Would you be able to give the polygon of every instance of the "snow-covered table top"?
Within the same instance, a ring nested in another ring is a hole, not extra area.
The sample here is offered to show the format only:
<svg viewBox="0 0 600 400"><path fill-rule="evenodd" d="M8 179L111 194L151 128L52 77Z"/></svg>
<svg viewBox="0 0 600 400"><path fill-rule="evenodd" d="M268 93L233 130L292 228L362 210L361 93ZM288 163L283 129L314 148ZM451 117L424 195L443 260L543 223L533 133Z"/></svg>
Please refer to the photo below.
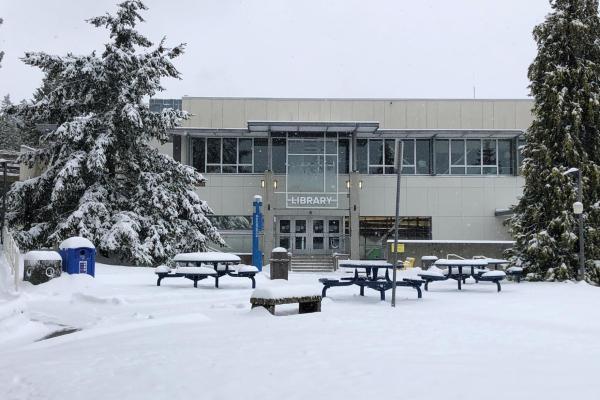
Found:
<svg viewBox="0 0 600 400"><path fill-rule="evenodd" d="M62 261L60 254L54 251L33 250L35 251L30 251L24 254L23 260L28 261Z"/></svg>
<svg viewBox="0 0 600 400"><path fill-rule="evenodd" d="M321 296L322 288L312 285L290 285L286 282L281 284L283 285L264 288L255 289L250 298L273 299L280 299L296 297L310 297Z"/></svg>
<svg viewBox="0 0 600 400"><path fill-rule="evenodd" d="M489 264L509 264L510 262L510 261L503 259L486 258L482 260L486 261Z"/></svg>
<svg viewBox="0 0 600 400"><path fill-rule="evenodd" d="M342 260L338 262L338 268L393 268L392 264L391 264L384 260Z"/></svg>
<svg viewBox="0 0 600 400"><path fill-rule="evenodd" d="M434 261L438 260L438 257L436 256L423 256L422 255L421 260L426 261Z"/></svg>
<svg viewBox="0 0 600 400"><path fill-rule="evenodd" d="M87 248L95 249L95 247L91 241L85 238L81 237L71 237L61 242L59 246L60 249Z"/></svg>
<svg viewBox="0 0 600 400"><path fill-rule="evenodd" d="M196 252L192 253L181 253L176 255L173 260L177 262L203 262L212 263L216 262L223 263L238 263L241 261L239 256L234 254L217 252Z"/></svg>
<svg viewBox="0 0 600 400"><path fill-rule="evenodd" d="M487 266L488 262L484 259L469 259L465 260L459 259L438 259L433 265L440 266L450 266L454 267L463 266Z"/></svg>

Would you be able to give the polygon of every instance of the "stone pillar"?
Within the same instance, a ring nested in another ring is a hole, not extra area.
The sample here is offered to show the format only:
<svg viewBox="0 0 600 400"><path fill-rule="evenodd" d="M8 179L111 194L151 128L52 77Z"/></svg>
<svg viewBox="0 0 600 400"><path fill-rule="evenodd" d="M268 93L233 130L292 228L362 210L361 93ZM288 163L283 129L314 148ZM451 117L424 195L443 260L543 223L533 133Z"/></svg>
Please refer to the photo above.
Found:
<svg viewBox="0 0 600 400"><path fill-rule="evenodd" d="M274 226L273 219L274 213L273 202L274 198L273 194L274 190L273 185L273 175L272 171L268 170L264 174L264 180L265 184L263 190L263 214L264 220L263 243L263 247L262 251L265 256L270 255L271 251L274 247Z"/></svg>
<svg viewBox="0 0 600 400"><path fill-rule="evenodd" d="M350 209L349 213L350 217L350 259L360 259L360 252L359 227L360 205L359 197L360 187L360 173L356 171L350 172L350 192L349 203Z"/></svg>
<svg viewBox="0 0 600 400"><path fill-rule="evenodd" d="M181 135L180 152L180 162L185 165L189 165L191 164L190 155L190 136L186 133L188 132L183 132L185 133Z"/></svg>

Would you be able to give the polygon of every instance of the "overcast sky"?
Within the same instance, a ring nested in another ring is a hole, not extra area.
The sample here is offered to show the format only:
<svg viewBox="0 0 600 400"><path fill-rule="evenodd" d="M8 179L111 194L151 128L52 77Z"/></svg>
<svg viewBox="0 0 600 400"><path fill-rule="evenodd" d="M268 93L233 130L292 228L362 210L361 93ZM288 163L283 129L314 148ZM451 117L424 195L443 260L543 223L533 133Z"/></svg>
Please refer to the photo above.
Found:
<svg viewBox="0 0 600 400"><path fill-rule="evenodd" d="M145 0L149 9L140 30L155 41L166 35L168 44L188 43L186 53L174 61L184 79L164 81L166 91L156 97L206 96L315 97L472 98L476 86L476 98L523 98L528 96L526 72L536 50L531 34L532 29L550 10L548 0L170 0ZM0 0L0 17L5 18L0 30L0 48L6 52L0 73L0 95L10 93L13 100L29 98L42 79L40 72L23 64L19 59L27 51L43 51L53 54L84 54L96 49L101 50L108 37L106 31L87 24L85 19L115 10L116 0Z"/></svg>

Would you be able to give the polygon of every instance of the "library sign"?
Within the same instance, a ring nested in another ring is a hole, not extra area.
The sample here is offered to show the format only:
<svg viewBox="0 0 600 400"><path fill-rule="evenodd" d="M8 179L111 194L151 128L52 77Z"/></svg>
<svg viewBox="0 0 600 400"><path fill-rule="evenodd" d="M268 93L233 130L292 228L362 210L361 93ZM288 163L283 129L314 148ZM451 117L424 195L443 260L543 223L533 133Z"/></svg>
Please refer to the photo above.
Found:
<svg viewBox="0 0 600 400"><path fill-rule="evenodd" d="M287 208L338 208L338 198L337 194L325 193L287 193L286 198L286 202Z"/></svg>

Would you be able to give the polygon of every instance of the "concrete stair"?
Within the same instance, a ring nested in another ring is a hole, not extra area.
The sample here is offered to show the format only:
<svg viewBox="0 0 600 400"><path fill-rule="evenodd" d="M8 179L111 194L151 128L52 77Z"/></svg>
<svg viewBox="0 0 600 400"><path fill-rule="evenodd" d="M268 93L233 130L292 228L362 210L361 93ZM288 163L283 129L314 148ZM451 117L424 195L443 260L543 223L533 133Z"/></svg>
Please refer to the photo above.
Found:
<svg viewBox="0 0 600 400"><path fill-rule="evenodd" d="M333 258L328 255L293 255L291 263L292 264L291 269L294 272L330 272L334 270Z"/></svg>

